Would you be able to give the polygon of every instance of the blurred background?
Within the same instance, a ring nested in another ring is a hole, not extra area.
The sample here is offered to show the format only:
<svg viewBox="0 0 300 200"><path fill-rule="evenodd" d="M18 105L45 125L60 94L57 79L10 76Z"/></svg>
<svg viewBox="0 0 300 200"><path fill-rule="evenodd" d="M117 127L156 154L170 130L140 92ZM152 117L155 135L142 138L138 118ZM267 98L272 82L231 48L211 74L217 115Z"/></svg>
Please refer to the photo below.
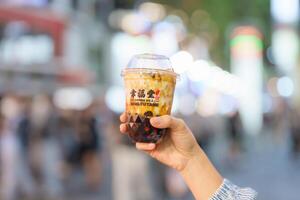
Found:
<svg viewBox="0 0 300 200"><path fill-rule="evenodd" d="M225 1L211 0L159 0L155 1L137 0L0 0L0 176L0 200L24 200L110 199L119 200L188 200L193 198L179 175L174 171L163 166L135 149L127 137L120 135L118 115L124 111L124 94L123 83L120 73L134 54L149 52L169 56L176 72L180 74L180 80L177 85L173 105L173 114L186 120L200 144L224 176L240 186L251 186L259 192L259 199L287 200L299 200L298 189L300 182L300 118L299 11L299 0L229 0Z"/></svg>

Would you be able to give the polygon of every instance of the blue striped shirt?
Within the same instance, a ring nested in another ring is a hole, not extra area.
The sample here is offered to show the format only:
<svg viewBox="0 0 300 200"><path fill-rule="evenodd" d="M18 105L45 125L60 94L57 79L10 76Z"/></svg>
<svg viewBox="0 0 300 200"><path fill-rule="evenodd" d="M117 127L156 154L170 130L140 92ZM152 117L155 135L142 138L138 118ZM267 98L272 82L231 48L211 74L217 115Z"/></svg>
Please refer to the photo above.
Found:
<svg viewBox="0 0 300 200"><path fill-rule="evenodd" d="M255 200L257 197L257 192L250 188L241 188L235 185L228 180L226 179L224 179L222 184L210 199L211 200Z"/></svg>

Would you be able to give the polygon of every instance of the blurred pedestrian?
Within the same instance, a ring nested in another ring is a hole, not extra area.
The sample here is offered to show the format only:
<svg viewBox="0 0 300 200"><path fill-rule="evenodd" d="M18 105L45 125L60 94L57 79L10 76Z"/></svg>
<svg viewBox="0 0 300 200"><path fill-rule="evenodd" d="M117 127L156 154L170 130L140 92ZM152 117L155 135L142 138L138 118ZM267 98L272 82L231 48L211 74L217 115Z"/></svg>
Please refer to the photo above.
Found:
<svg viewBox="0 0 300 200"><path fill-rule="evenodd" d="M273 123L272 124L273 129L272 131L275 143L280 144L281 144L285 141L284 138L287 135L284 133L287 133L289 121L288 120L288 112L289 108L288 104L285 99L281 97L278 97L274 99L274 109L272 119Z"/></svg>
<svg viewBox="0 0 300 200"><path fill-rule="evenodd" d="M291 141L291 151L293 156L296 157L300 152L300 116L299 109L296 108L290 109L289 119L290 117L290 123Z"/></svg>
<svg viewBox="0 0 300 200"><path fill-rule="evenodd" d="M20 160L18 170L19 171L18 175L20 178L20 186L23 193L29 198L33 197L36 191L35 192L36 185L33 176L31 168L30 157L30 141L31 133L30 108L30 99L27 97L19 97L20 111L17 122L16 132L18 139L20 150L19 156Z"/></svg>
<svg viewBox="0 0 300 200"><path fill-rule="evenodd" d="M236 111L232 112L228 117L228 126L227 131L228 129L229 143L229 153L228 155L229 161L234 163L239 156L241 152L242 148L242 143L243 131L242 124L239 112L237 109Z"/></svg>
<svg viewBox="0 0 300 200"><path fill-rule="evenodd" d="M57 122L57 129L62 159L61 167L62 171L62 177L65 181L69 179L74 169L72 169L76 167L79 165L79 161L78 146L79 140L76 133L76 128L74 120L72 116L74 116L74 115L71 111L67 110L60 110L60 115Z"/></svg>
<svg viewBox="0 0 300 200"><path fill-rule="evenodd" d="M93 112L93 108L92 106L80 112L79 116L80 116L76 124L79 137L79 145L78 143L80 161L82 165L84 171L85 177L86 182L89 188L94 190L98 190L101 178L101 162L99 154L101 150L101 139L100 141L101 135L101 128L97 122L95 115Z"/></svg>
<svg viewBox="0 0 300 200"><path fill-rule="evenodd" d="M17 192L18 192L17 188L19 180L18 174L19 158L19 144L17 139L16 130L16 119L18 115L19 110L19 106L17 101L14 96L7 96L2 99L1 104L0 129L0 160L1 168L0 166L1 172L0 177L1 177L0 181L1 189L1 199L6 200L13 200L17 198Z"/></svg>
<svg viewBox="0 0 300 200"><path fill-rule="evenodd" d="M32 127L32 131L35 138L34 141L35 141L33 145L35 146L33 152L37 167L41 176L42 185L42 189L49 198L56 198L62 195L62 187L60 179L59 169L62 158L61 155L61 150L59 144L59 140L57 136L57 117L53 106L51 100L48 95L40 94L35 96L34 96L32 104L31 115Z"/></svg>

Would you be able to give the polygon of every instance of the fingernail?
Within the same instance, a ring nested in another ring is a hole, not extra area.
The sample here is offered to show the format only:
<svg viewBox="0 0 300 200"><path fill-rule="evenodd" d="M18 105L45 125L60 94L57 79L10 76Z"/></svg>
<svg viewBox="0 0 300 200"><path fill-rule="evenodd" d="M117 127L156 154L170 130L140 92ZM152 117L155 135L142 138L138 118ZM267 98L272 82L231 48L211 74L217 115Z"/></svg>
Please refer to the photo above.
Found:
<svg viewBox="0 0 300 200"><path fill-rule="evenodd" d="M158 124L160 120L159 117L152 117L150 120L151 123Z"/></svg>
<svg viewBox="0 0 300 200"><path fill-rule="evenodd" d="M154 148L155 146L155 144L153 143L149 143L148 146L150 148Z"/></svg>
<svg viewBox="0 0 300 200"><path fill-rule="evenodd" d="M136 143L136 148L140 149L140 144L138 143Z"/></svg>

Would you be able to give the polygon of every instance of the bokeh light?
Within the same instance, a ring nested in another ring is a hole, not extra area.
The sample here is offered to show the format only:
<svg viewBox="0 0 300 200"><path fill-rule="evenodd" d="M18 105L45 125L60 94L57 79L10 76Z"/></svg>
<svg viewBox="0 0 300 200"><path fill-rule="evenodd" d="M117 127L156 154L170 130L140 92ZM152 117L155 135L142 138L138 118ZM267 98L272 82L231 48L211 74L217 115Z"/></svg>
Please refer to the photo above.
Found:
<svg viewBox="0 0 300 200"><path fill-rule="evenodd" d="M153 41L154 50L156 53L169 56L175 53L178 49L178 45L176 35L176 29L173 24L167 21L164 21L157 23L153 28L152 43Z"/></svg>
<svg viewBox="0 0 300 200"><path fill-rule="evenodd" d="M293 95L294 89L294 84L291 78L284 76L286 77L282 77L278 79L277 84L277 88L279 95L283 96L284 97L289 97Z"/></svg>
<svg viewBox="0 0 300 200"><path fill-rule="evenodd" d="M149 28L150 24L150 23L147 18L143 15L139 13L135 12L133 12L126 15L122 18L121 24L121 28L126 32L134 35L139 34L144 32Z"/></svg>
<svg viewBox="0 0 300 200"><path fill-rule="evenodd" d="M54 94L53 100L55 105L59 108L65 110L83 110L87 108L87 107L91 105L93 99L91 94L88 90L84 88L74 87L69 87L67 88L62 88L57 90Z"/></svg>
<svg viewBox="0 0 300 200"><path fill-rule="evenodd" d="M196 99L194 95L190 94L186 94L181 96L180 96L178 100L178 111L182 114L187 116L193 114L196 110Z"/></svg>
<svg viewBox="0 0 300 200"><path fill-rule="evenodd" d="M105 102L108 107L109 108L113 111L117 113L121 113L124 111L125 107L125 95L123 87L117 86L111 86L107 91L105 95Z"/></svg>
<svg viewBox="0 0 300 200"><path fill-rule="evenodd" d="M139 8L140 12L141 12L152 22L156 22L163 19L165 17L166 13L166 11L163 5L156 3L148 2L144 2L146 3L142 3Z"/></svg>
<svg viewBox="0 0 300 200"><path fill-rule="evenodd" d="M190 68L193 62L193 58L191 54L189 52L185 51L179 51L170 57L170 60L174 69L175 72L179 74L181 74L188 70L189 66Z"/></svg>
<svg viewBox="0 0 300 200"><path fill-rule="evenodd" d="M295 23L297 20L298 22L299 14L299 1L297 0L271 0L271 11L272 15L276 21L283 23Z"/></svg>
<svg viewBox="0 0 300 200"><path fill-rule="evenodd" d="M204 60L196 60L189 68L187 72L187 76L193 81L208 81L211 77L211 68L208 61Z"/></svg>

